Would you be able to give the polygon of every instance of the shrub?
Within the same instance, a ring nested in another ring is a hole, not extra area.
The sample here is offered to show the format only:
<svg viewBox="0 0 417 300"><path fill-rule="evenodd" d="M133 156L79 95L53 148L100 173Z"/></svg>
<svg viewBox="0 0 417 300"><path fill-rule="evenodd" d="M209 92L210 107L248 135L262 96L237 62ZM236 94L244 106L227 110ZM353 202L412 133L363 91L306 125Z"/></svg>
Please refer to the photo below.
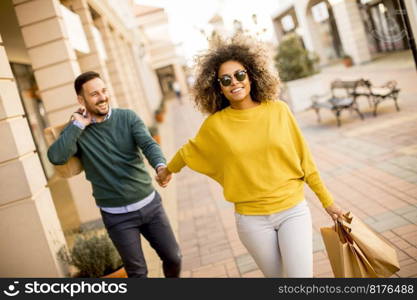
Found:
<svg viewBox="0 0 417 300"><path fill-rule="evenodd" d="M79 272L75 277L88 277L97 278L113 272L122 266L122 262L120 257L110 238L104 230L91 230L89 231L83 232L76 234L74 244L70 250L64 247L62 247L58 253L58 258L64 262L77 268Z"/></svg>
<svg viewBox="0 0 417 300"><path fill-rule="evenodd" d="M318 56L313 53L306 50L303 46L301 38L297 34L293 33L285 36L278 46L277 53L274 59L282 81L289 81L313 75L313 74L317 73L316 66L319 60Z"/></svg>

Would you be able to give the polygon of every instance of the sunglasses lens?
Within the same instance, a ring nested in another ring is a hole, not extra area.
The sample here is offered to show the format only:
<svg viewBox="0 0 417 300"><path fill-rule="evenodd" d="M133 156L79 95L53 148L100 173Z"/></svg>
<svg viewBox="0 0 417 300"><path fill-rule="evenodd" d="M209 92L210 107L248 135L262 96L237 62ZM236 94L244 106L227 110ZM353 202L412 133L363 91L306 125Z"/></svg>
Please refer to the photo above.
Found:
<svg viewBox="0 0 417 300"><path fill-rule="evenodd" d="M232 83L232 79L228 76L222 76L224 77L220 78L220 81L223 86L228 86Z"/></svg>
<svg viewBox="0 0 417 300"><path fill-rule="evenodd" d="M235 78L239 81L244 81L246 77L246 72L242 70L243 71L240 71L236 73L235 74Z"/></svg>

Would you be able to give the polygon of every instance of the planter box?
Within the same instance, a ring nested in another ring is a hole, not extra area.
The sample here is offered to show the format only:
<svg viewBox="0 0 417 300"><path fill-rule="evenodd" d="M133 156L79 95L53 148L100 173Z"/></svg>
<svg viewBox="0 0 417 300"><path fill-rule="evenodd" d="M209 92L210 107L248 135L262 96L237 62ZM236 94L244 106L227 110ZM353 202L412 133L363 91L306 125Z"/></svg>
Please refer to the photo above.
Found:
<svg viewBox="0 0 417 300"><path fill-rule="evenodd" d="M323 80L321 74L316 74L316 75L287 82L286 81L287 91L286 89L287 96L287 100L290 107L293 112L298 112L303 111L311 107L311 96L315 94L323 94L329 91L329 83L325 80Z"/></svg>

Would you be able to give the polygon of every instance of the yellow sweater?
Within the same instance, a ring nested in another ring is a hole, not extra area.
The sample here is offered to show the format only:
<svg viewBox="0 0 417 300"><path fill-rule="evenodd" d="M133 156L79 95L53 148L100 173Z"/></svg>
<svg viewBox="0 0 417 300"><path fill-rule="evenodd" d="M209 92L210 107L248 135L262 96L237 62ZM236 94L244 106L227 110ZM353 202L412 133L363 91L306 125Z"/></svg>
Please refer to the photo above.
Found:
<svg viewBox="0 0 417 300"><path fill-rule="evenodd" d="M239 214L250 215L269 215L293 207L304 199L304 192L303 185L305 181L319 198L323 206L327 207L333 203L332 197L321 180L311 154L293 115L286 104L281 101L270 101L249 109L239 110L228 107L206 118L195 138L190 140L180 149L169 163L167 168L174 173L179 172L185 165L216 180L222 186L225 199L235 204L235 209Z"/></svg>

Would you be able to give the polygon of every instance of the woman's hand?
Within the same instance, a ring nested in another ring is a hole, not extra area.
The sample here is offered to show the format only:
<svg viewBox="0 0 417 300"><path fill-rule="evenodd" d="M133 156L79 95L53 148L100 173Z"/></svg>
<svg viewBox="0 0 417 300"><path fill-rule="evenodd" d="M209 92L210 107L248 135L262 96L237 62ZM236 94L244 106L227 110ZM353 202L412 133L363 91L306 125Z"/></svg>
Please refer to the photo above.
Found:
<svg viewBox="0 0 417 300"><path fill-rule="evenodd" d="M324 209L326 210L326 211L334 221L336 221L338 217L343 217L343 212L337 205L333 203L333 204Z"/></svg>

